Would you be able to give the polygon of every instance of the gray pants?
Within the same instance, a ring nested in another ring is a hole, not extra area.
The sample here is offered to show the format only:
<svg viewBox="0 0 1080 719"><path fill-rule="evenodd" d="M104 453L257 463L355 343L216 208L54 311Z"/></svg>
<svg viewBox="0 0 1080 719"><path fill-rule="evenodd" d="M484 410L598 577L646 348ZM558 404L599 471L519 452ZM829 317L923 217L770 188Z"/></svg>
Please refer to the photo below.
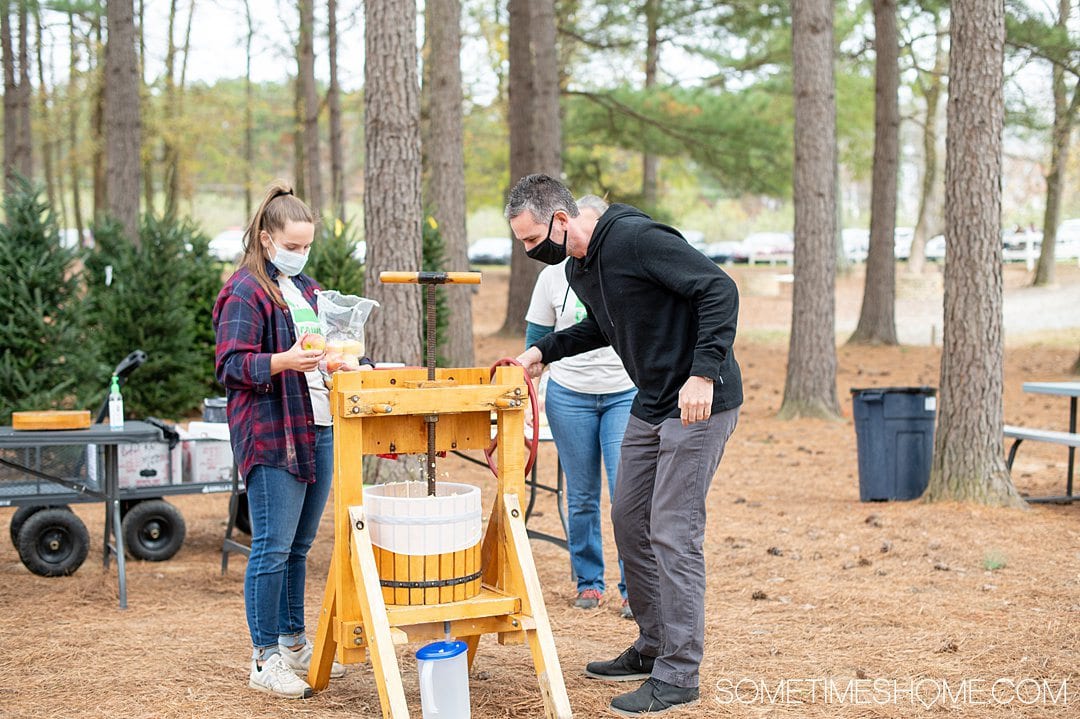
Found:
<svg viewBox="0 0 1080 719"><path fill-rule="evenodd" d="M655 426L631 415L623 439L617 484L612 509L615 539L624 567L629 603L640 630L634 646L641 654L657 657L651 676L679 687L698 687L698 670L703 656L705 577L703 544L706 521L705 497L740 413L737 407L684 427L676 417Z"/></svg>

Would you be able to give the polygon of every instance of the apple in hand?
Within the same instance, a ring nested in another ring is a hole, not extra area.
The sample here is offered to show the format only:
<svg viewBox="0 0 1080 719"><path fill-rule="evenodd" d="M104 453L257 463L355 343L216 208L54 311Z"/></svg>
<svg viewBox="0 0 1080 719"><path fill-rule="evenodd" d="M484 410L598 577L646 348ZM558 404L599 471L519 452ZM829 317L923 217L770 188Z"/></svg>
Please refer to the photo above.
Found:
<svg viewBox="0 0 1080 719"><path fill-rule="evenodd" d="M323 351L326 347L326 340L322 335L313 333L305 333L301 339L301 347L305 350L314 350Z"/></svg>

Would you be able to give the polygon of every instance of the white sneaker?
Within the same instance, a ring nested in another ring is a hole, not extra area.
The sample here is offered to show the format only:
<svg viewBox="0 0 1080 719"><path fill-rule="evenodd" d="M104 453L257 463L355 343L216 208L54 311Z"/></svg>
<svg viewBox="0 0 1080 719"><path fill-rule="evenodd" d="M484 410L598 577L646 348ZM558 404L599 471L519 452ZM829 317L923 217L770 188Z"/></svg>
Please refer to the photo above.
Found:
<svg viewBox="0 0 1080 719"><path fill-rule="evenodd" d="M297 675L306 679L308 674L313 653L313 645L308 641L301 649L294 651L279 643L279 652L285 665ZM335 660L331 667L330 678L337 679L346 675L346 667Z"/></svg>
<svg viewBox="0 0 1080 719"><path fill-rule="evenodd" d="M305 681L297 676L285 662L280 653L272 655L259 669L257 661L252 660L249 687L258 690L286 698L296 699L312 697L312 689Z"/></svg>

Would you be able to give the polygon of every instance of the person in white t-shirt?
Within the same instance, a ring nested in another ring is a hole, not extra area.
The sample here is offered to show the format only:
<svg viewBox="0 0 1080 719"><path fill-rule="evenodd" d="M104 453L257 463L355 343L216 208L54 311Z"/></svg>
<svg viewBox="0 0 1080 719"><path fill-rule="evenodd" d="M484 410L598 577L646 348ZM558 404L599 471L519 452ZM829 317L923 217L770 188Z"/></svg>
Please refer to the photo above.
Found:
<svg viewBox="0 0 1080 719"><path fill-rule="evenodd" d="M621 443L636 390L614 350L609 346L561 360L550 365L544 400L546 415L565 475L568 510L568 544L577 585L576 608L595 609L602 603L605 587L600 501L604 465L607 471L609 497L614 497ZM544 269L538 276L526 317L526 347L531 346L545 334L577 324L585 315L585 308L568 286L565 261ZM601 216L607 208L607 202L594 195L586 195L577 202L579 210ZM620 564L621 615L625 618L632 618Z"/></svg>
<svg viewBox="0 0 1080 719"><path fill-rule="evenodd" d="M227 414L233 452L246 485L253 538L244 583L245 608L253 647L248 686L284 698L307 698L313 691L305 680L312 656L312 645L306 640L304 599L307 555L313 541L331 488L333 465L333 433L328 391L317 366L325 354L316 304L317 283L303 272L315 234L315 215L285 184L279 182L271 186L244 234L244 257L217 297L212 317L216 335L216 376L228 392ZM345 667L335 662L330 677L342 677ZM362 368L370 369L372 363L364 358Z"/></svg>

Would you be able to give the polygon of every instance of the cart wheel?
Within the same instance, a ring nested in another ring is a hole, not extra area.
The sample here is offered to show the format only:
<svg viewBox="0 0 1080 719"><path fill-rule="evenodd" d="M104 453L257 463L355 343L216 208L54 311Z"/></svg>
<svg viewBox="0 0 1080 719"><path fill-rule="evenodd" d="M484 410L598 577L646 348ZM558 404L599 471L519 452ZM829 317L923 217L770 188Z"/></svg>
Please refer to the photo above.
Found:
<svg viewBox="0 0 1080 719"><path fill-rule="evenodd" d="M141 502L131 507L122 521L122 530L126 549L133 557L149 561L164 561L175 555L182 545L186 530L185 523L179 510L164 500L156 499Z"/></svg>
<svg viewBox="0 0 1080 719"><path fill-rule="evenodd" d="M19 507L12 516L10 524L10 534L13 545L18 549L18 536L21 528L28 518L39 511L52 508L60 509L70 512L70 506L66 505L28 505Z"/></svg>
<svg viewBox="0 0 1080 719"><path fill-rule="evenodd" d="M242 493L237 496L237 507L234 528L250 536L251 534L251 525L247 495L246 493Z"/></svg>
<svg viewBox="0 0 1080 719"><path fill-rule="evenodd" d="M70 575L78 569L87 557L89 546L89 535L84 523L68 508L41 508L26 519L19 532L18 551L21 561L34 574L49 577Z"/></svg>

